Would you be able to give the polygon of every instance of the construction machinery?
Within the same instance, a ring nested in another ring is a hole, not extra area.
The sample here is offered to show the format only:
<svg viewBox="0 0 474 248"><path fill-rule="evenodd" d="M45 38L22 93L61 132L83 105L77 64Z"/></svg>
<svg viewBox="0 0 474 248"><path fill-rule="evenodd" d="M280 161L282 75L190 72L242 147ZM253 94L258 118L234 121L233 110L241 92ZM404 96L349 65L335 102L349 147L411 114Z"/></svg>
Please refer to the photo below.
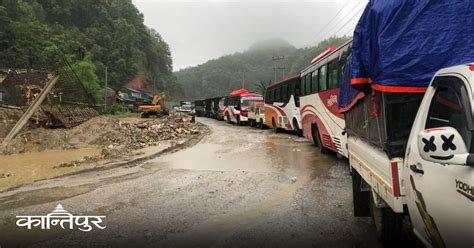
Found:
<svg viewBox="0 0 474 248"><path fill-rule="evenodd" d="M155 115L158 117L169 114L169 111L165 104L165 101L166 97L165 93L160 93L162 94L156 95L154 96L152 100L151 104L147 104L141 105L138 106L138 111L139 111L142 118L147 118L151 115Z"/></svg>

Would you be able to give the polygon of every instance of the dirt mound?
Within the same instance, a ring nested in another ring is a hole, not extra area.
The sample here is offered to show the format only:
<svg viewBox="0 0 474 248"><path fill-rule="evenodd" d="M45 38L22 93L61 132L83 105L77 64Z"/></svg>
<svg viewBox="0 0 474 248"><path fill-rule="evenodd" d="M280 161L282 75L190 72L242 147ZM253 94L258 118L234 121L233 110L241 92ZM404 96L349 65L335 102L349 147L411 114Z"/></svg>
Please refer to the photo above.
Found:
<svg viewBox="0 0 474 248"><path fill-rule="evenodd" d="M151 146L157 145L160 141L165 140L185 138L200 133L199 125L191 122L191 117L186 115L174 114L160 118L141 119L136 116L132 117L102 116L95 117L84 123L71 129L56 129L34 128L23 131L13 139L3 153L8 154L49 150L61 150L77 148L93 147L104 149L103 153L107 155L114 154L113 158L121 154L126 155L135 150Z"/></svg>
<svg viewBox="0 0 474 248"><path fill-rule="evenodd" d="M0 141L6 136L20 118L22 116L23 112L22 110L12 109L11 109L0 107Z"/></svg>

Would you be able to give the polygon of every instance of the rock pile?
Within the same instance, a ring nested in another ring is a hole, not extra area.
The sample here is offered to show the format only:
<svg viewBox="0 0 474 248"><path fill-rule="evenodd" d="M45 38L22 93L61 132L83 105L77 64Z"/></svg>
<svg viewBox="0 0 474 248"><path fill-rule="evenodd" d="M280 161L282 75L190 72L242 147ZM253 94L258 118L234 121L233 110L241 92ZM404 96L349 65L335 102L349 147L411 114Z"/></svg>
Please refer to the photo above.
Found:
<svg viewBox="0 0 474 248"><path fill-rule="evenodd" d="M157 145L162 140L166 140L184 138L190 135L195 135L200 133L198 125L191 122L191 117L178 114L173 114L171 115L154 119L148 119L142 122L136 123L123 122L119 120L115 123L115 128L114 132L110 132L103 137L101 137L103 143L109 142L107 148L112 149L118 146L125 148L128 150L135 150L150 146Z"/></svg>

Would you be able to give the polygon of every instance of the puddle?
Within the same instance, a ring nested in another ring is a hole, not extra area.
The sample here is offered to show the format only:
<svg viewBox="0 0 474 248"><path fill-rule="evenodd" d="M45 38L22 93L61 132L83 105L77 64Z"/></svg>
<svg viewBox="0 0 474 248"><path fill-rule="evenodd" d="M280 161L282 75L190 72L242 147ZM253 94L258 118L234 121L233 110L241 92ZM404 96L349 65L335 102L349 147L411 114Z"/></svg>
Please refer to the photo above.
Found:
<svg viewBox="0 0 474 248"><path fill-rule="evenodd" d="M230 139L226 142L216 142L216 140L221 139L220 135L213 135L207 138L207 142L198 144L193 147L181 151L175 154L170 154L153 160L151 164L147 164L145 168L156 166L156 164L165 164L172 168L194 170L233 171L280 172L284 172L291 176L306 176L312 178L319 177L328 177L330 168L337 164L337 157L333 155L320 154L317 148L307 141L305 141L300 138L282 134L274 135L270 135L263 133L250 136L244 134L234 139Z"/></svg>
<svg viewBox="0 0 474 248"><path fill-rule="evenodd" d="M4 174L9 176L0 179L0 191L9 188L43 179L51 178L84 169L87 165L85 164L75 167L69 167L53 168L62 163L81 159L86 156L94 156L99 154L100 150L96 148L80 148L82 149L62 150L53 150L38 152L27 153L8 155L0 155L0 174Z"/></svg>

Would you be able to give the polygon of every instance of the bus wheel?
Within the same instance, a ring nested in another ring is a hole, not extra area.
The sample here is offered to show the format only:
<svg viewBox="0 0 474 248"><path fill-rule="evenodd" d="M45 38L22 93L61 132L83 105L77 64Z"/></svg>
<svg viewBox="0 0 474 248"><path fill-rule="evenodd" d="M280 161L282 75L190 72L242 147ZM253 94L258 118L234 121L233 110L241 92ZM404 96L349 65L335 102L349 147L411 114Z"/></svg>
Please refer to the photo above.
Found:
<svg viewBox="0 0 474 248"><path fill-rule="evenodd" d="M302 136L302 131L299 127L298 123L295 118L294 120L293 118L293 125L294 131L298 136Z"/></svg>
<svg viewBox="0 0 474 248"><path fill-rule="evenodd" d="M259 123L259 127L260 129L264 129L264 125L263 120L260 120Z"/></svg>
<svg viewBox="0 0 474 248"><path fill-rule="evenodd" d="M249 126L251 127L255 126L252 124L254 123L252 119L251 121L249 118Z"/></svg>
<svg viewBox="0 0 474 248"><path fill-rule="evenodd" d="M237 116L236 119L237 125L241 126L239 125L241 125L240 116Z"/></svg>
<svg viewBox="0 0 474 248"><path fill-rule="evenodd" d="M329 151L330 150L325 147L324 147L320 138L319 130L317 128L315 124L313 124L312 127L312 136L314 144L318 147L320 152L324 154L327 154Z"/></svg>
<svg viewBox="0 0 474 248"><path fill-rule="evenodd" d="M277 126L275 120L276 119L272 119L272 126L275 133L279 133L280 131L280 130Z"/></svg>
<svg viewBox="0 0 474 248"><path fill-rule="evenodd" d="M392 247L397 245L400 241L402 230L403 218L403 214L395 213L390 207L386 207L378 208L375 204L375 200L372 192L370 198L370 207L373 223L376 230L377 238L382 242L385 247Z"/></svg>

